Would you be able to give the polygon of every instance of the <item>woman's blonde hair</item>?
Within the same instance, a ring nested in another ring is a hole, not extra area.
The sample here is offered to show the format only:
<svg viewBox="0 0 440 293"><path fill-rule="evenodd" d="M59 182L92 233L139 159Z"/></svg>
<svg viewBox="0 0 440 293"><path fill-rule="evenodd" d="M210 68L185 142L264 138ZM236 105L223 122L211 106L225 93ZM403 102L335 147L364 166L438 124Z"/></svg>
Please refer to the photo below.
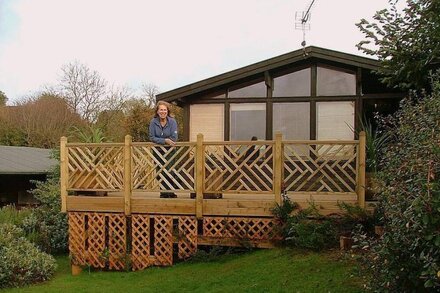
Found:
<svg viewBox="0 0 440 293"><path fill-rule="evenodd" d="M159 106L164 105L167 109L167 116L172 117L174 116L171 113L171 107L170 103L169 103L165 101L158 101L155 108L155 113L154 117L158 117L158 114L157 113L159 109Z"/></svg>

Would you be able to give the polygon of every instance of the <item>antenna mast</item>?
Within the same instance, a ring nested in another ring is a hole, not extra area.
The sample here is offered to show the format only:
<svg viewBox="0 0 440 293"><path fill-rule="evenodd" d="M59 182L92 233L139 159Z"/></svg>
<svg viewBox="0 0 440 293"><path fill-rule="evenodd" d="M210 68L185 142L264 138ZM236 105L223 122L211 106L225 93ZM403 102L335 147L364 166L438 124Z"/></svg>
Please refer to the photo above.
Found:
<svg viewBox="0 0 440 293"><path fill-rule="evenodd" d="M311 9L316 0L312 0L308 6L306 11L297 11L295 14L295 29L299 30L300 29L302 30L303 34L303 41L300 43L304 50L306 45L305 34L306 30L310 30Z"/></svg>

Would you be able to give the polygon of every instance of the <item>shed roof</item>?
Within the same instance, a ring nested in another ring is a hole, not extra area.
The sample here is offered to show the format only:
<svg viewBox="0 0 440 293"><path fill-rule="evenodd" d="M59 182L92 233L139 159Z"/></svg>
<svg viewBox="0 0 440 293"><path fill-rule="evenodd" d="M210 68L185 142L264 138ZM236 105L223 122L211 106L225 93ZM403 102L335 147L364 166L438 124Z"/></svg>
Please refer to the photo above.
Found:
<svg viewBox="0 0 440 293"><path fill-rule="evenodd" d="M51 158L50 155L51 150L38 148L28 147L6 146L0 146L0 174L47 174L51 167L57 163L56 160Z"/></svg>
<svg viewBox="0 0 440 293"><path fill-rule="evenodd" d="M192 95L214 87L221 86L237 80L258 74L290 64L301 61L314 58L330 61L352 66L374 70L380 68L380 62L374 59L364 57L313 46L310 46L303 49L296 50L291 52L256 63L237 69L209 78L174 89L157 95L157 99L172 102L186 96Z"/></svg>

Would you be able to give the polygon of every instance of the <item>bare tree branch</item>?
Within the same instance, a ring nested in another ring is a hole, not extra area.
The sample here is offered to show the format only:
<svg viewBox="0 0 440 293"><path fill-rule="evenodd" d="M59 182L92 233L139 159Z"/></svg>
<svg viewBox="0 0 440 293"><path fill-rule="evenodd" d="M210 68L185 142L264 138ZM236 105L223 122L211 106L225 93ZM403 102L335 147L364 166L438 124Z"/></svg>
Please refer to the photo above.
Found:
<svg viewBox="0 0 440 293"><path fill-rule="evenodd" d="M142 86L142 98L145 98L149 107L154 107L156 103L156 95L160 93L159 87L154 84L150 83L143 83Z"/></svg>
<svg viewBox="0 0 440 293"><path fill-rule="evenodd" d="M97 71L92 70L85 65L78 62L77 60L62 67L62 76L59 81L60 93L66 100L68 104L74 112L78 113L83 118L90 122L95 122L103 106L107 91L107 81L101 77Z"/></svg>

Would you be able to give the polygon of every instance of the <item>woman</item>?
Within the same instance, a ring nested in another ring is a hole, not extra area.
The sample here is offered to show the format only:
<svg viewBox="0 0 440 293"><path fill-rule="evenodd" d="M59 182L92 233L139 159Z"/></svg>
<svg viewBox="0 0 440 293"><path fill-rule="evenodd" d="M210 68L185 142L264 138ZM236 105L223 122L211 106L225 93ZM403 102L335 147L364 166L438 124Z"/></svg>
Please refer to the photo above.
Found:
<svg viewBox="0 0 440 293"><path fill-rule="evenodd" d="M150 141L159 144L169 146L174 146L178 138L177 126L177 122L171 115L170 104L164 101L159 101L156 106L156 113L150 123L149 128L149 135ZM154 151L154 155L157 161L162 165L166 164L167 160L164 149L161 146L158 150L160 155L155 152ZM162 178L158 176L158 180L162 179L163 184L162 186L166 189L174 189L172 182L174 180L165 174L164 173ZM161 192L160 197L177 197L174 193L165 192ZM169 158L173 156L174 152L167 152ZM171 186L166 183L169 182Z"/></svg>
<svg viewBox="0 0 440 293"><path fill-rule="evenodd" d="M175 119L171 115L170 104L164 101L159 101L156 106L156 113L150 123L149 128L149 135L150 141L158 144L174 146L178 138L177 127L177 123Z"/></svg>

